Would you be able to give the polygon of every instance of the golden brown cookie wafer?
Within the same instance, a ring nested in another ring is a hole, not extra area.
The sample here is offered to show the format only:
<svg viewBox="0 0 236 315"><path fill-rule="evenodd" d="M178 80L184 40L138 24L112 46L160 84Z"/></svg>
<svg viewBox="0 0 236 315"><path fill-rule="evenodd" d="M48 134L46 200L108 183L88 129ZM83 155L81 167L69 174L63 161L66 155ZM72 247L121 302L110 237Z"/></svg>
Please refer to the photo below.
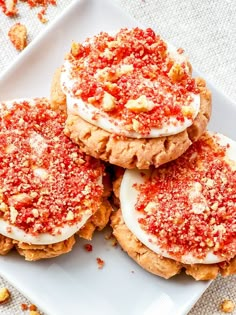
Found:
<svg viewBox="0 0 236 315"><path fill-rule="evenodd" d="M111 185L109 177L105 172L105 168L103 164L79 151L78 146L72 143L63 133L63 128L65 121L64 113L56 113L51 110L51 105L47 99L35 99L33 100L23 100L1 103L1 111L2 123L0 134L3 147L1 151L1 168L5 171L0 179L0 203L1 225L0 244L0 255L6 255L13 247L28 260L35 260L54 257L70 251L75 243L74 235L81 227L81 237L83 230L90 226L87 238L91 239L95 229L101 230L107 225L112 208L107 199L111 191ZM81 218L84 212L90 214L83 222ZM69 234L65 234L71 226L76 228ZM72 223L77 216L79 225ZM94 189L98 189L91 196L89 195ZM60 223L64 212L64 223ZM79 189L79 182L85 188ZM47 230L35 230L50 228ZM49 239L53 235L54 239ZM19 132L14 134L15 130Z"/></svg>
<svg viewBox="0 0 236 315"><path fill-rule="evenodd" d="M56 243L48 245L37 245L29 244L21 242L16 242L15 247L19 254L25 257L26 260L31 261L40 260L38 259L52 258L69 252L72 248L75 243L75 239L73 235L71 237L61 242Z"/></svg>
<svg viewBox="0 0 236 315"><path fill-rule="evenodd" d="M14 246L13 240L0 234L0 255L6 255Z"/></svg>
<svg viewBox="0 0 236 315"><path fill-rule="evenodd" d="M16 241L0 234L0 255L5 255L11 250L15 247L20 255L24 256L26 260L32 261L42 259L48 258L52 258L60 255L65 254L72 250L72 248L75 243L75 239L74 235L64 241L53 244L47 245L34 245ZM108 224L110 215L112 211L112 208L109 202L105 198L100 207L96 213L87 221L83 228L82 228L76 233L82 238L91 240L94 232L97 228L100 231Z"/></svg>
<svg viewBox="0 0 236 315"><path fill-rule="evenodd" d="M149 249L139 241L127 227L124 222L120 210L117 210L111 217L111 225L113 229L113 233L123 250L127 252L129 256L133 259L143 268L152 273L167 279L177 274L181 271L181 264L176 262L175 261L161 256L155 253Z"/></svg>
<svg viewBox="0 0 236 315"><path fill-rule="evenodd" d="M131 169L136 167L140 169L146 169L153 165L157 167L161 165L177 158L185 152L193 142L197 140L206 129L208 123L211 115L211 92L207 89L205 81L201 78L195 79L200 92L200 110L192 125L182 132L175 135L156 138L144 139L137 139L121 136L117 136L89 123L80 117L76 115L69 114L66 122L65 133L71 138L73 142L77 143L84 152L94 157L99 158L112 164ZM56 109L61 109L66 107L65 98L60 86L60 70L57 70L54 76L51 91L51 98Z"/></svg>
<svg viewBox="0 0 236 315"><path fill-rule="evenodd" d="M109 201L105 200L104 200L100 208L86 223L83 228L80 229L77 234L81 237L88 240L91 240L94 232L96 229L100 231L105 228L109 221L110 216L112 211L113 210Z"/></svg>
<svg viewBox="0 0 236 315"><path fill-rule="evenodd" d="M236 273L236 257L227 262L207 265L203 264L199 264L189 265L178 262L168 258L163 257L155 253L140 242L130 230L126 226L122 217L120 209L111 216L111 225L113 229L113 233L123 250L135 261L143 268L148 271L156 275L163 277L167 279L179 273L183 270L185 271L187 275L191 275L194 279L199 280L209 280L214 279L220 274L223 276L227 276L232 275Z"/></svg>

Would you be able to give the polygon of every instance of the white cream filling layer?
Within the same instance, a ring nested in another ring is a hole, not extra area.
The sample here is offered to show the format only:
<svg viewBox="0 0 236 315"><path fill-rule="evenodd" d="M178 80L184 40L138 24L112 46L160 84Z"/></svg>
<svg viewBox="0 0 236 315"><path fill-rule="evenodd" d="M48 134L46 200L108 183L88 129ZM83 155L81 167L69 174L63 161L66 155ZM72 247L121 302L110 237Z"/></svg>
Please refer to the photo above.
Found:
<svg viewBox="0 0 236 315"><path fill-rule="evenodd" d="M87 221L92 215L92 211L88 209L84 211L81 217L80 221L70 225L70 220L68 217L68 224L64 223L63 227L56 227L53 235L49 233L42 233L38 235L34 235L27 233L13 224L20 212L10 206L10 222L5 221L0 218L0 234L18 241L23 242L30 244L41 245L46 245L55 243L63 241L67 239L81 229ZM46 141L44 139L39 133L33 132L31 137L29 138L29 142L34 156L36 161L43 153L43 152L47 147ZM46 181L50 174L47 169L40 167L34 166L33 169L34 176L39 178L42 182ZM19 99L21 100L16 100L4 102L5 105L10 109L14 103L20 103L24 101L29 102L32 107L35 103L34 100L26 99ZM96 183L102 186L102 176L100 176ZM40 209L37 209L38 212L40 216ZM37 217L35 220L35 224L37 224ZM14 150L18 150L16 147ZM0 208L1 206L1 200L0 202Z"/></svg>
<svg viewBox="0 0 236 315"><path fill-rule="evenodd" d="M42 233L36 236L25 232L19 228L1 219L0 220L0 234L18 241L23 242L30 244L41 245L45 245L57 243L63 241L67 239L73 235L78 231L79 231L84 224L85 224L92 214L90 210L88 213L84 213L80 222L75 223L77 224L71 225L66 224L61 228L55 228L55 235L54 235L47 233Z"/></svg>
<svg viewBox="0 0 236 315"><path fill-rule="evenodd" d="M114 134L123 135L132 138L155 138L163 136L167 136L177 134L183 131L187 128L193 124L192 120L185 118L183 122L181 122L174 117L172 117L164 124L162 128L152 128L149 134L145 136L138 132L126 130L122 122L118 119L111 118L108 113L100 110L92 105L88 103L83 102L79 97L75 97L71 91L76 81L75 79L72 79L71 74L73 71L72 66L68 60L66 60L63 66L63 69L61 73L61 85L62 89L66 96L67 100L67 111L72 114L77 115L84 119L86 121L102 129ZM185 55L178 53L177 49L173 45L168 44L168 50L171 57L179 64L185 63L187 67L187 58ZM198 94L191 93L192 101L189 106L193 113L193 119L195 119L199 111L200 107L200 95Z"/></svg>
<svg viewBox="0 0 236 315"><path fill-rule="evenodd" d="M150 249L156 253L164 257L169 258L176 259L174 255L173 256L163 249L157 244L156 237L148 233L143 230L138 222L139 219L142 218L142 213L135 210L135 204L136 204L139 192L134 186L136 184L140 184L144 183L146 178L151 176L150 171L142 171L135 169L133 170L126 170L123 177L121 184L120 191L120 200L122 215L124 219L125 223L130 230L140 241ZM208 253L204 259L199 259L194 256L189 252L188 254L181 257L181 263L192 264L200 263L203 264L211 264L220 262L225 260L223 258L216 255L211 252ZM227 159L234 161L233 164L235 167L236 163L236 142L224 136L219 134L215 134L211 133L211 134L216 142L223 146L230 145L229 149L227 149ZM193 204L193 210L196 214L196 209L202 212L201 204ZM195 185L196 195L199 195L198 187L199 186ZM174 250L178 253L178 249L172 248ZM203 207L206 206L203 199ZM192 195L195 192L191 190Z"/></svg>

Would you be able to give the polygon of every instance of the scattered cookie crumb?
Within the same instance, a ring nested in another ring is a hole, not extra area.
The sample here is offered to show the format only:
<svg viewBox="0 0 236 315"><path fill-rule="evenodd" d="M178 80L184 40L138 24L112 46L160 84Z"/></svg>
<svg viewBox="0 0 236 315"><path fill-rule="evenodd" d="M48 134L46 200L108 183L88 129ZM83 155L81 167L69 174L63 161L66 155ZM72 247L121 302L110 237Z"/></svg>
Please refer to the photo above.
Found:
<svg viewBox="0 0 236 315"><path fill-rule="evenodd" d="M28 305L24 303L22 303L21 306L21 310L24 311L28 310Z"/></svg>
<svg viewBox="0 0 236 315"><path fill-rule="evenodd" d="M230 313L234 311L235 307L235 306L234 302L228 299L226 299L221 303L220 308L220 310L225 313Z"/></svg>
<svg viewBox="0 0 236 315"><path fill-rule="evenodd" d="M132 271L130 272L134 274L135 273L133 269Z"/></svg>
<svg viewBox="0 0 236 315"><path fill-rule="evenodd" d="M17 50L22 51L27 45L27 31L26 26L20 23L15 23L10 29L8 33L8 35L12 43L15 47Z"/></svg>
<svg viewBox="0 0 236 315"><path fill-rule="evenodd" d="M39 19L42 23L46 23L48 21L45 17L48 6L51 5L55 6L57 5L57 1L55 0L24 0L25 3L26 1L30 8L39 7L41 7L42 8L40 12L37 15ZM2 8L2 12L7 16L12 17L16 16L18 13L17 5L18 1L19 0L0 0L0 7Z"/></svg>
<svg viewBox="0 0 236 315"><path fill-rule="evenodd" d="M37 311L37 307L33 304L32 303L29 307L29 310L32 311Z"/></svg>
<svg viewBox="0 0 236 315"><path fill-rule="evenodd" d="M7 302L10 298L11 295L10 294L9 290L5 287L4 287L0 289L0 304Z"/></svg>
<svg viewBox="0 0 236 315"><path fill-rule="evenodd" d="M86 244L85 243L84 248L87 252L91 252L93 249L92 245L90 244Z"/></svg>
<svg viewBox="0 0 236 315"><path fill-rule="evenodd" d="M26 311L29 310L29 315L40 315L39 311L38 311L36 306L33 304L28 305L24 303L22 304L21 305L21 309L22 311Z"/></svg>
<svg viewBox="0 0 236 315"><path fill-rule="evenodd" d="M49 19L45 18L46 12L46 8L44 8L37 14L38 18L41 22L42 23L44 24L48 22L48 20Z"/></svg>
<svg viewBox="0 0 236 315"><path fill-rule="evenodd" d="M102 269L103 268L105 263L102 259L98 257L99 258L96 258L99 270L100 269Z"/></svg>
<svg viewBox="0 0 236 315"><path fill-rule="evenodd" d="M30 8L37 7L42 7L41 11L37 14L38 18L42 23L46 23L48 21L45 17L48 6L51 5L55 6L57 5L57 1L55 0L29 0L27 1L30 7Z"/></svg>

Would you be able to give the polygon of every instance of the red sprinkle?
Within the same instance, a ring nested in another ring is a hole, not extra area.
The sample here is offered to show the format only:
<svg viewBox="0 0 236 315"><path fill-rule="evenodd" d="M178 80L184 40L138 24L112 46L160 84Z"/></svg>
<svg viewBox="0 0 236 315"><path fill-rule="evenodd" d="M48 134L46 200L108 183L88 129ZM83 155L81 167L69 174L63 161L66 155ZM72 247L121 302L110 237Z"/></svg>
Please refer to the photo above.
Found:
<svg viewBox="0 0 236 315"><path fill-rule="evenodd" d="M90 252L94 249L93 248L91 244L85 244L84 247L85 250L89 252Z"/></svg>
<svg viewBox="0 0 236 315"><path fill-rule="evenodd" d="M103 174L103 167L99 161L82 153L77 145L73 144L63 133L65 118L66 117L51 110L48 103L35 100L35 105L31 107L28 102L15 102L11 108L7 108L3 103L0 108L0 119L1 123L0 134L0 196L1 206L0 217L28 233L35 235L46 232L54 235L60 232L60 228L66 224L73 225L81 220L82 215L86 211L94 213L99 207L103 190L98 181ZM37 173L40 168L41 173Z"/></svg>
<svg viewBox="0 0 236 315"><path fill-rule="evenodd" d="M130 30L126 29L122 29L114 36L102 32L91 39L87 39L84 44L78 44L75 50L72 45L71 54L67 57L72 65L72 75L77 79L72 91L76 97L80 97L84 101L90 103L103 111L103 101L104 93L110 94L115 99L115 107L108 112L111 119L119 119L127 130L138 130L141 134L146 135L150 133L151 128L161 128L173 116L178 122L183 122L185 118L193 119L193 113L187 110L183 111L183 106L188 107L192 101L192 93L198 94L199 90L197 89L195 81L191 76L185 63L178 65L181 73L176 81L170 75L171 70L174 68L175 62L168 52L166 43L149 28L145 30L135 28ZM139 112L135 112L125 107L128 101L137 99L141 96L145 96L148 102L152 102L154 106L151 110ZM119 72L122 65L132 65L134 69L123 73Z"/></svg>
<svg viewBox="0 0 236 315"><path fill-rule="evenodd" d="M136 208L142 215L139 221L141 227L156 239L156 243L177 259L186 254L191 252L195 257L204 258L210 250L214 252L213 253L228 260L235 256L236 250L236 172L226 161L226 147L219 146L212 137L206 134L198 141L194 143L186 153L176 160L158 168L151 179L147 180L143 185L136 186L139 192ZM149 203L154 201L154 205Z"/></svg>

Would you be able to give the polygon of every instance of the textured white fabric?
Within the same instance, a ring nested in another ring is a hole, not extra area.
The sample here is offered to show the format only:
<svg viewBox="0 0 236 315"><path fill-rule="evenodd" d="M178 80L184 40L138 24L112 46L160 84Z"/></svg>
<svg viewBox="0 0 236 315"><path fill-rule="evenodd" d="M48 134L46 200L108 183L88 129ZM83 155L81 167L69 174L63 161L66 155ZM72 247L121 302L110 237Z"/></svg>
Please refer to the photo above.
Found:
<svg viewBox="0 0 236 315"><path fill-rule="evenodd" d="M195 68L199 69L216 87L222 91L236 103L236 4L235 0L159 0L115 0L127 12L145 25L153 28L169 41L179 47L183 47L189 56ZM29 41L32 41L47 25L40 23L36 16L39 9L30 10L26 4L21 2L19 8L20 14L18 18L8 19L0 12L0 72L4 70L14 59L18 53L9 41L7 34L9 27L17 21L26 24L29 31ZM227 298L233 300L236 304L236 277L233 276L225 279L218 278L205 293L190 312L189 315L220 315L219 306L222 301ZM7 315L22 315L27 313L21 311L20 305L23 303L29 304L30 302L8 283L4 279L0 278L0 287L7 286L10 290L12 294L12 298L10 302L4 305L0 305L0 314ZM50 22L73 0L59 0L57 7L49 7L47 16ZM236 315L236 310L231 314Z"/></svg>

